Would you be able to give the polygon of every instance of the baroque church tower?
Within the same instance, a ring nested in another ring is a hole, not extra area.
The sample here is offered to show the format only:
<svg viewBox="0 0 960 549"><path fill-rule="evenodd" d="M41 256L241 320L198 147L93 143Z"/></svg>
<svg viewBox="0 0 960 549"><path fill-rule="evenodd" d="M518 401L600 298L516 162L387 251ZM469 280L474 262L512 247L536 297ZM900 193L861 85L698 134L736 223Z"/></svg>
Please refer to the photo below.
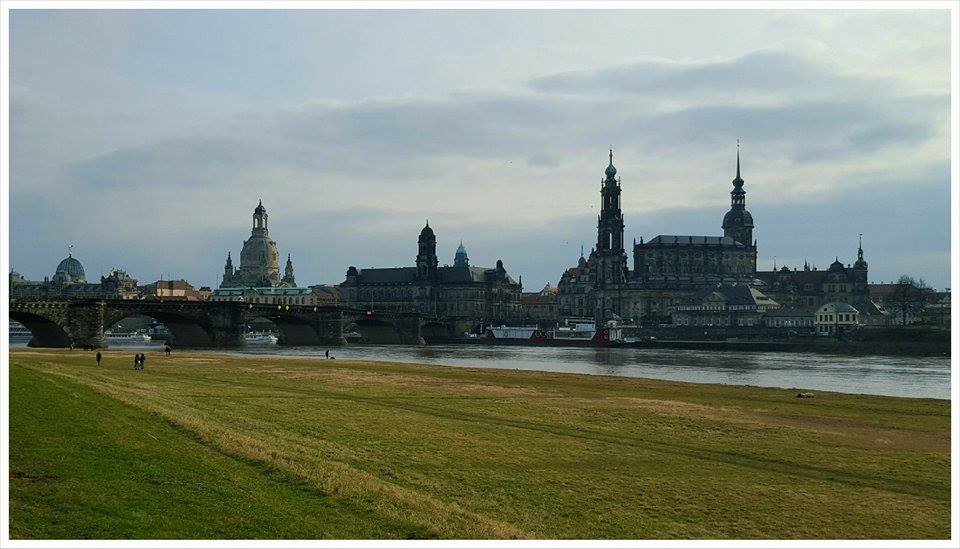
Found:
<svg viewBox="0 0 960 549"><path fill-rule="evenodd" d="M617 284L625 282L627 278L627 259L623 244L624 234L624 225L620 202L621 191L620 180L616 178L617 171L612 162L612 148L609 154L609 164L605 171L605 177L602 181L600 190L602 203L601 212L598 217L598 240L595 254L597 269L595 281L599 284Z"/></svg>
<svg viewBox="0 0 960 549"><path fill-rule="evenodd" d="M739 141L738 139L737 150L737 159L736 176L732 182L734 187L731 193L731 208L724 217L722 226L725 237L729 237L742 244L748 246L753 245L753 234L754 224L752 216L745 208L745 197L746 193L743 189L744 181L741 177Z"/></svg>
<svg viewBox="0 0 960 549"><path fill-rule="evenodd" d="M417 280L434 280L437 274L438 260L436 253L436 238L434 232L430 227L428 221L418 237L418 254L416 258Z"/></svg>

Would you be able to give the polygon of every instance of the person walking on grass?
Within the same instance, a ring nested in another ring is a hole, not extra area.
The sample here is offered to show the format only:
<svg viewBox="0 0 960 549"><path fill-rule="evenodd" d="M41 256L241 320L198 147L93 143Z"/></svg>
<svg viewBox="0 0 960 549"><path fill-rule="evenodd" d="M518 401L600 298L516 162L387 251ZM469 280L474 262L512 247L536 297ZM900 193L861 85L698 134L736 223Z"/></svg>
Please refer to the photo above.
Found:
<svg viewBox="0 0 960 549"><path fill-rule="evenodd" d="M134 361L134 368L135 370L139 370L140 362L140 358L139 354L135 354Z"/></svg>
<svg viewBox="0 0 960 549"><path fill-rule="evenodd" d="M141 353L140 356L140 369L143 370L145 366L145 354Z"/></svg>
<svg viewBox="0 0 960 549"><path fill-rule="evenodd" d="M98 351L95 358L98 366L100 365L102 358L102 354Z"/></svg>

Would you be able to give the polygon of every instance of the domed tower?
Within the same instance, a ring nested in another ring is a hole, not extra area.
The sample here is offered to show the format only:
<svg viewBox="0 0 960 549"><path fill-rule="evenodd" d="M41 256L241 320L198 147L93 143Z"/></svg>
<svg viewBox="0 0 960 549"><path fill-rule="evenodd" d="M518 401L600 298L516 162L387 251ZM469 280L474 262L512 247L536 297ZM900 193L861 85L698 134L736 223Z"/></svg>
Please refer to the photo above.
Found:
<svg viewBox="0 0 960 549"><path fill-rule="evenodd" d="M68 256L59 263L52 278L53 282L62 284L81 283L86 283L85 273L82 264L72 256L72 251L73 245L68 246Z"/></svg>
<svg viewBox="0 0 960 549"><path fill-rule="evenodd" d="M244 243L240 256L240 266L234 278L234 286L261 287L275 287L280 285L281 281L278 252L276 242L270 239L268 231L268 213L260 200L253 214L253 224L251 235Z"/></svg>
<svg viewBox="0 0 960 549"><path fill-rule="evenodd" d="M469 267L469 262L466 249L461 241L456 251L454 261L454 267Z"/></svg>
<svg viewBox="0 0 960 549"><path fill-rule="evenodd" d="M418 280L430 280L434 278L437 272L438 260L436 253L436 237L429 225L429 221L427 221L418 238L418 254L416 258L417 276Z"/></svg>
<svg viewBox="0 0 960 549"><path fill-rule="evenodd" d="M751 246L753 242L752 232L754 227L752 216L745 208L745 197L746 193L743 189L744 181L741 177L740 168L740 153L738 140L737 151L737 159L736 178L732 181L734 188L731 192L731 208L724 217L722 227L724 232L724 236L729 237L747 246Z"/></svg>

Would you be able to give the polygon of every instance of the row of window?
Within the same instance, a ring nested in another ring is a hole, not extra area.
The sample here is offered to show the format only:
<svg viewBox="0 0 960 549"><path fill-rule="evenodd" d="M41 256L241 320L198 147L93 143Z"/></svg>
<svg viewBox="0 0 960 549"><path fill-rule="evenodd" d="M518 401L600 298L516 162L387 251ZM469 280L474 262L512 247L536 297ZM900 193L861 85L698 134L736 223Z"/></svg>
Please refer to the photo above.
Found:
<svg viewBox="0 0 960 549"><path fill-rule="evenodd" d="M836 322L855 322L855 315L852 313L840 313L836 315L829 313L818 314L818 322L824 323L825 322L834 322L836 316Z"/></svg>

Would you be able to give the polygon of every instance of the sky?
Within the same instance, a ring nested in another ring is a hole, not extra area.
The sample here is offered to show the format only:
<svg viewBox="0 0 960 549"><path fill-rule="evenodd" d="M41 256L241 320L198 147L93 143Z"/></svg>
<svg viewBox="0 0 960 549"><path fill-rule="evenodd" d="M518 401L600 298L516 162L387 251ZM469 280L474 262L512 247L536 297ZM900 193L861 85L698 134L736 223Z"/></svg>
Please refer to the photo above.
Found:
<svg viewBox="0 0 960 549"><path fill-rule="evenodd" d="M51 275L71 244L91 280L117 266L142 282L184 277L195 285L217 285L228 250L237 258L260 198L270 214L270 232L283 257L291 253L299 285L342 282L346 268L409 266L415 261L418 233L429 218L441 264L450 263L461 239L473 265L493 266L499 258L527 292L552 284L595 242L600 183L611 146L622 183L626 241L664 234L719 235L735 173L737 138L742 138L742 173L759 249L758 269L854 262L860 232L873 283L911 274L940 289L950 285L950 26L946 10L726 10L278 11L18 10L10 15L10 267L34 280Z"/></svg>

